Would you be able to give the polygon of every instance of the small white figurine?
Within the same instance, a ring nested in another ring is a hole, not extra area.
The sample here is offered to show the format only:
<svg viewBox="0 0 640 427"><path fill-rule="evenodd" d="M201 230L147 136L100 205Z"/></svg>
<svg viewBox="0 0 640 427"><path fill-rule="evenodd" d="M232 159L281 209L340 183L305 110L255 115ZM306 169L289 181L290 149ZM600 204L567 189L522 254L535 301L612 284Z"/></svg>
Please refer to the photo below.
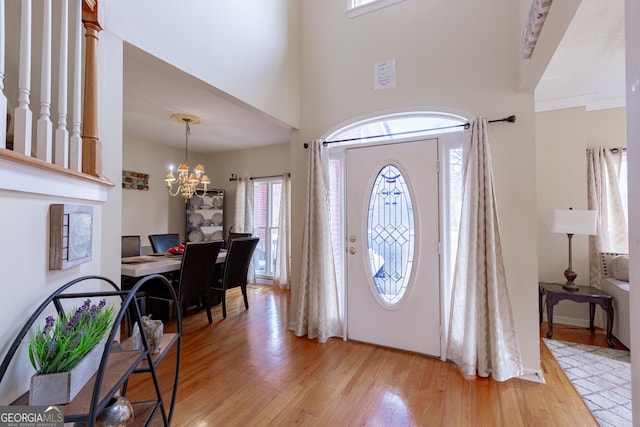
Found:
<svg viewBox="0 0 640 427"><path fill-rule="evenodd" d="M156 354L160 352L161 346L161 341L163 334L163 324L161 320L152 320L150 315L148 316L142 316L142 325L145 331L147 337L149 348L152 354Z"/></svg>

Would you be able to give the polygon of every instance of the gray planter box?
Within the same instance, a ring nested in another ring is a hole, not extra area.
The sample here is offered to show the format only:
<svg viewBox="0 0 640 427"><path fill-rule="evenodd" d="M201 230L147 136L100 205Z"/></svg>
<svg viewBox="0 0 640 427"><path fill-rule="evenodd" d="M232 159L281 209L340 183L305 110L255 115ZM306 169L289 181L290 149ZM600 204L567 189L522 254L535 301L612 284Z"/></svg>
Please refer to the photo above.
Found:
<svg viewBox="0 0 640 427"><path fill-rule="evenodd" d="M98 345L85 356L71 371L67 372L32 376L29 397L29 405L55 405L68 403L73 399L89 380L98 369L104 349L104 341L101 341Z"/></svg>

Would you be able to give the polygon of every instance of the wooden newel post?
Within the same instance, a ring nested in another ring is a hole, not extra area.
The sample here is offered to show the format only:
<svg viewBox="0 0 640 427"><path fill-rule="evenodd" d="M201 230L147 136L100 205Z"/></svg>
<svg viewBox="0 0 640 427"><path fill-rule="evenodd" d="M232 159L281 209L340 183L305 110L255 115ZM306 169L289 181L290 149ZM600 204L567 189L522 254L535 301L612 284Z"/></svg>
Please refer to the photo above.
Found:
<svg viewBox="0 0 640 427"><path fill-rule="evenodd" d="M91 175L98 177L102 176L102 146L98 134L98 87L97 70L98 34L102 29L102 12L97 0L84 0L82 6L82 20L85 30L86 45L85 66L84 101L82 139L82 172Z"/></svg>

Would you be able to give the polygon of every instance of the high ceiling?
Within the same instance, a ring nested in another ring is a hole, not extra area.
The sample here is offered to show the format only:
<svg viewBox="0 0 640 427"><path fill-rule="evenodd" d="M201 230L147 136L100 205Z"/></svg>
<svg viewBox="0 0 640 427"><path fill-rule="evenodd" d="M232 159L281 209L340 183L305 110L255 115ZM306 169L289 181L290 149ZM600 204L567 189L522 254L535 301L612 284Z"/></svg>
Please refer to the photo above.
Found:
<svg viewBox="0 0 640 427"><path fill-rule="evenodd" d="M536 89L536 111L541 111L572 107L585 106L587 110L592 110L625 106L625 79L624 0L582 0L578 10Z"/></svg>
<svg viewBox="0 0 640 427"><path fill-rule="evenodd" d="M196 115L201 118L201 124L192 127L189 143L190 151L208 153L252 148L289 142L291 131L290 127L221 91L134 47L126 45L124 59L124 128L125 140L144 140L184 149L185 127L169 118L173 114L180 113ZM581 106L585 106L588 110L624 106L625 93L624 48L624 0L582 0L581 5L535 91L536 111L542 111Z"/></svg>
<svg viewBox="0 0 640 427"><path fill-rule="evenodd" d="M189 152L210 153L252 148L289 142L291 130L289 126L187 74L180 70L130 45L125 45L124 54L124 106L123 129L125 140L143 140L180 148L185 147L185 126L171 119L172 114L185 114L194 115L200 118L201 123L192 126L189 138Z"/></svg>

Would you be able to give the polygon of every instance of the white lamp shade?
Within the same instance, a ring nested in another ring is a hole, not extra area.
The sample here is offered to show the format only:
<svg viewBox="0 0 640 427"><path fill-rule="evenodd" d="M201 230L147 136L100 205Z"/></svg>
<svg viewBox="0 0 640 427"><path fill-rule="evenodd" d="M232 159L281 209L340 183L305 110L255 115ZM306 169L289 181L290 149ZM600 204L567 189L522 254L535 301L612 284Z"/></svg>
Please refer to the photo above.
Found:
<svg viewBox="0 0 640 427"><path fill-rule="evenodd" d="M574 234L595 235L596 233L596 223L597 219L595 210L579 210L567 209L565 210L557 209L552 212L552 233Z"/></svg>

